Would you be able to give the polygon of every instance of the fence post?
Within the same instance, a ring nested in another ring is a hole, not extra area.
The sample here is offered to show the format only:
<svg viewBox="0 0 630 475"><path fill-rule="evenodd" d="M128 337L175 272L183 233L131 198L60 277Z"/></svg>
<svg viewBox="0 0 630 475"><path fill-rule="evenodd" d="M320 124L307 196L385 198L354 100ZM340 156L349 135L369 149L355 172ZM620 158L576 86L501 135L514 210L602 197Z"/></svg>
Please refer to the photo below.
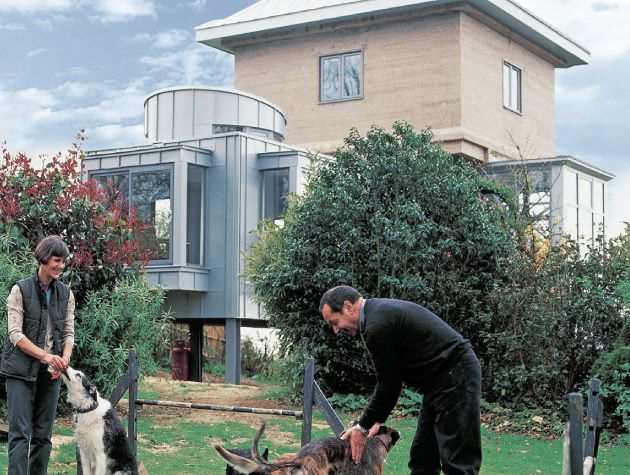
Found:
<svg viewBox="0 0 630 475"><path fill-rule="evenodd" d="M305 361L303 400L303 413L302 428L301 445L303 446L311 441L312 425L313 388L314 384L314 358L307 358Z"/></svg>
<svg viewBox="0 0 630 475"><path fill-rule="evenodd" d="M596 457L597 453L596 440L597 439L598 421L602 417L599 417L599 398L601 381L597 379L592 379L590 382L588 399L587 420L587 428L584 452L584 457Z"/></svg>
<svg viewBox="0 0 630 475"><path fill-rule="evenodd" d="M138 359L137 350L133 348L129 350L129 370L131 382L129 386L128 401L128 439L131 445L132 453L137 457L137 410L136 403L138 396Z"/></svg>
<svg viewBox="0 0 630 475"><path fill-rule="evenodd" d="M583 429L583 425L582 421L583 415L583 396L579 393L568 393L569 404L568 409L569 411L570 437L570 473L573 475L581 475L583 472L583 437L582 433Z"/></svg>

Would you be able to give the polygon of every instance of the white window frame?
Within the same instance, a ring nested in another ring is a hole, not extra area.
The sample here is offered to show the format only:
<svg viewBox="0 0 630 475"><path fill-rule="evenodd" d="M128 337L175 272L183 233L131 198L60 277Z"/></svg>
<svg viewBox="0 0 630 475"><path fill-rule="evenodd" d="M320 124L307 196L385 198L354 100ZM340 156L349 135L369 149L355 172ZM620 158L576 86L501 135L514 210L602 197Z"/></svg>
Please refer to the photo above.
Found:
<svg viewBox="0 0 630 475"><path fill-rule="evenodd" d="M344 53L320 56L319 61L319 93L320 103L328 103L362 99L363 97L364 82L363 61L363 51L359 50ZM345 60L347 57L359 55L360 61L360 66L359 89L359 93L355 95L344 95L344 74ZM340 92L338 98L324 99L324 80L323 76L324 70L324 61L337 58L339 60L338 87Z"/></svg>
<svg viewBox="0 0 630 475"><path fill-rule="evenodd" d="M522 114L522 70L507 61L503 61L503 107L519 114Z"/></svg>

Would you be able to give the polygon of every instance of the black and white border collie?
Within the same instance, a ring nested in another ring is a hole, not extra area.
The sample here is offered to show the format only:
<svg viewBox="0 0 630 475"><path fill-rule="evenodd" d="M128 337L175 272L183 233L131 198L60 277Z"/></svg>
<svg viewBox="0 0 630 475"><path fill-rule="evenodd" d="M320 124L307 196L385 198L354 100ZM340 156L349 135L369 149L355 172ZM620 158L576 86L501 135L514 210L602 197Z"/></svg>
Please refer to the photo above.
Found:
<svg viewBox="0 0 630 475"><path fill-rule="evenodd" d="M87 475L138 475L138 466L120 419L116 415L109 401L100 397L96 388L82 372L68 367L62 374L62 379L68 389L67 402L76 413L75 418L75 437L77 446L79 450L83 473Z"/></svg>

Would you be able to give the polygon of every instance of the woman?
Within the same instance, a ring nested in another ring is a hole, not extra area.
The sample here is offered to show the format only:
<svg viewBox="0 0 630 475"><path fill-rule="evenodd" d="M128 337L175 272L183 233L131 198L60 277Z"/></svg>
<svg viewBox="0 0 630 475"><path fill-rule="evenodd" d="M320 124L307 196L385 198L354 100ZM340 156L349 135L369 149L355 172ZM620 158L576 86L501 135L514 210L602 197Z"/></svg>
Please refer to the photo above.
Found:
<svg viewBox="0 0 630 475"><path fill-rule="evenodd" d="M51 435L60 389L60 374L69 364L74 344L74 316L75 302L73 294L69 287L59 281L69 253L67 246L58 236L47 236L37 246L34 254L39 266L37 272L31 277L18 281L12 288L7 300L8 322L8 337L5 341L0 368L0 374L6 377L6 387L9 430L8 443L8 475L46 475L50 453L52 448Z"/></svg>

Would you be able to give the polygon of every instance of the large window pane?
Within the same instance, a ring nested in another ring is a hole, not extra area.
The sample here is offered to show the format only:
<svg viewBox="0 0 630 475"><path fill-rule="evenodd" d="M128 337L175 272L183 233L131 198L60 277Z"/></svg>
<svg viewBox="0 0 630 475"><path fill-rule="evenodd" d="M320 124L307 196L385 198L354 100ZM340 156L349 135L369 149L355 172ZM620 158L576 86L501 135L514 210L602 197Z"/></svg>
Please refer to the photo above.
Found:
<svg viewBox="0 0 630 475"><path fill-rule="evenodd" d="M109 200L113 201L121 197L128 199L129 191L129 178L128 173L123 173L121 174L110 174L94 176L93 178L98 182L100 186L104 191L106 196Z"/></svg>
<svg viewBox="0 0 630 475"><path fill-rule="evenodd" d="M204 226L204 168L189 164L187 178L187 232L186 251L188 264L203 265L203 238L202 234Z"/></svg>
<svg viewBox="0 0 630 475"><path fill-rule="evenodd" d="M518 112L522 112L521 95L521 70L507 62L504 62L503 67L503 103L505 107Z"/></svg>
<svg viewBox="0 0 630 475"><path fill-rule="evenodd" d="M604 184L599 182L593 182L593 208L594 212L604 214Z"/></svg>
<svg viewBox="0 0 630 475"><path fill-rule="evenodd" d="M578 235L579 239L586 243L591 244L593 237L593 224L592 213L586 210L580 209L578 216Z"/></svg>
<svg viewBox="0 0 630 475"><path fill-rule="evenodd" d="M356 98L360 98L362 94L362 52L350 53L320 57L320 102L326 102Z"/></svg>
<svg viewBox="0 0 630 475"><path fill-rule="evenodd" d="M591 181L580 177L578 180L578 203L580 207L591 208L592 204L592 194Z"/></svg>
<svg viewBox="0 0 630 475"><path fill-rule="evenodd" d="M340 79L341 59L338 55L333 57L323 57L321 60L321 101L326 101L337 100L341 98L340 83Z"/></svg>
<svg viewBox="0 0 630 475"><path fill-rule="evenodd" d="M569 172L567 171L565 175L564 188L564 196L565 194L564 203L567 205L577 205L577 174L573 172Z"/></svg>
<svg viewBox="0 0 630 475"><path fill-rule="evenodd" d="M289 169L276 169L274 170L267 170L263 172L263 217L275 220L288 209L288 204L287 197L289 193Z"/></svg>
<svg viewBox="0 0 630 475"><path fill-rule="evenodd" d="M361 93L361 54L359 53L353 54L345 55L343 64L344 80L344 98L360 97Z"/></svg>
<svg viewBox="0 0 630 475"><path fill-rule="evenodd" d="M158 170L154 171L131 173L131 204L137 211L139 221L143 224L144 228L137 233L136 238L141 244L143 248L151 249L151 260L168 260L170 256L171 224L172 218L171 189L171 174L169 170Z"/></svg>
<svg viewBox="0 0 630 475"><path fill-rule="evenodd" d="M577 208L568 206L565 209L564 221L563 226L564 233L569 235L574 240L578 240L578 220L577 215L578 211Z"/></svg>

